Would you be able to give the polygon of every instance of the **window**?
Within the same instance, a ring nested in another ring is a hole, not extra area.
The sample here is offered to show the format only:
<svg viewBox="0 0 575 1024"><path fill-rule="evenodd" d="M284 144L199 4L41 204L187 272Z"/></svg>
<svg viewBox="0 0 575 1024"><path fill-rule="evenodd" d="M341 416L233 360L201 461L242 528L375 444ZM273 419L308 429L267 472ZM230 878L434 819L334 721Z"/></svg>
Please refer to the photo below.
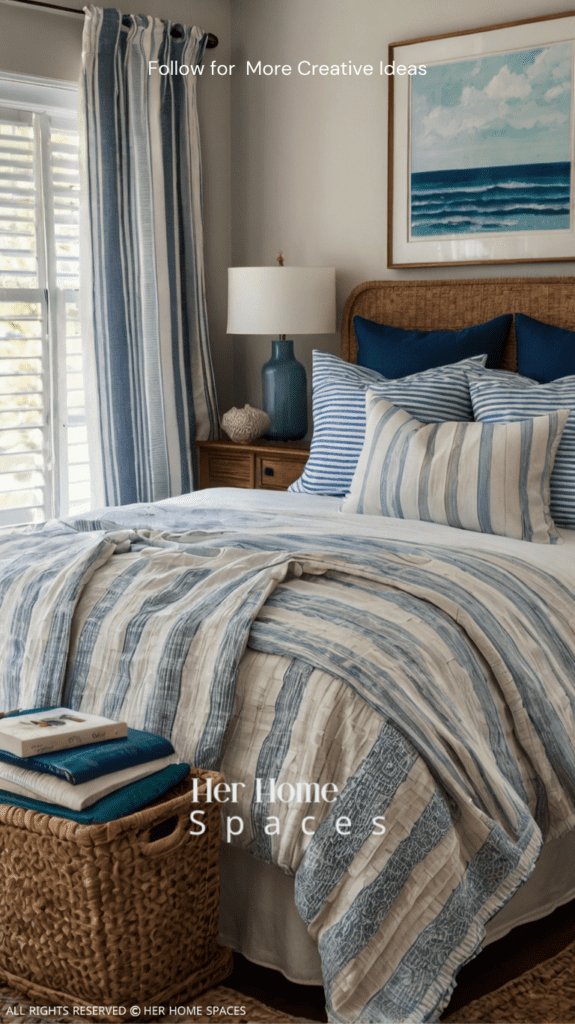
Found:
<svg viewBox="0 0 575 1024"><path fill-rule="evenodd" d="M89 478L87 433L85 417L79 311L79 195L78 140L76 117L77 89L66 83L54 83L0 74L0 526L37 522L51 517L86 511L89 507Z"/></svg>

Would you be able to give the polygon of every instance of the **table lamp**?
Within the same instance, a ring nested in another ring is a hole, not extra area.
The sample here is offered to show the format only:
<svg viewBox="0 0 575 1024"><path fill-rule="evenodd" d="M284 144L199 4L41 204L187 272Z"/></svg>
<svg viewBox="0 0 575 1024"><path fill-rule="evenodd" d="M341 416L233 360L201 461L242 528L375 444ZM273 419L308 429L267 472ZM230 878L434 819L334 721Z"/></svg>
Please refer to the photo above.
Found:
<svg viewBox="0 0 575 1024"><path fill-rule="evenodd" d="M272 357L262 368L263 407L270 418L269 438L284 440L303 438L307 431L307 392L305 367L294 358L293 340L285 339L288 334L335 333L335 269L326 267L284 267L281 253L278 267L241 267L228 269L228 313L227 334L279 334L278 340L272 340Z"/></svg>

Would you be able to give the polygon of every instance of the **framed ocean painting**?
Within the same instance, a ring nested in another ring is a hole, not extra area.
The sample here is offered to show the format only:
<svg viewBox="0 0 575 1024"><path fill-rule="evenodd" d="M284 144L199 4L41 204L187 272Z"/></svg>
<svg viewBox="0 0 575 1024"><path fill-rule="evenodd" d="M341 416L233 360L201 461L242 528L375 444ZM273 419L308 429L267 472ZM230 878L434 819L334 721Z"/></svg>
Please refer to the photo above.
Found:
<svg viewBox="0 0 575 1024"><path fill-rule="evenodd" d="M574 174L575 170L574 94L575 12L394 44L389 47L389 66L388 266L394 267L542 261L575 260Z"/></svg>

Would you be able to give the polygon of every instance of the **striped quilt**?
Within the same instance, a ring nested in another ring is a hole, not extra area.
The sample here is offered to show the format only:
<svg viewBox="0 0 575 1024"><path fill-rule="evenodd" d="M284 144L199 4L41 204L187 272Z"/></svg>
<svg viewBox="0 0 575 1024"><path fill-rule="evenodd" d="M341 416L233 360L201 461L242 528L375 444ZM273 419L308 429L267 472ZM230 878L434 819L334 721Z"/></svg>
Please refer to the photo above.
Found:
<svg viewBox="0 0 575 1024"><path fill-rule="evenodd" d="M415 542L393 534L348 533L351 516L315 521L299 516L134 506L106 511L106 518L60 523L0 537L0 666L3 708L56 703L127 720L130 725L170 736L180 756L204 767L220 766L232 788L223 816L224 833L232 841L295 875L296 906L319 947L330 1019L335 1022L435 1021L450 997L457 969L480 948L484 924L530 875L543 840L575 827L575 632L575 578L520 555L521 543L481 550L458 539L452 545Z"/></svg>

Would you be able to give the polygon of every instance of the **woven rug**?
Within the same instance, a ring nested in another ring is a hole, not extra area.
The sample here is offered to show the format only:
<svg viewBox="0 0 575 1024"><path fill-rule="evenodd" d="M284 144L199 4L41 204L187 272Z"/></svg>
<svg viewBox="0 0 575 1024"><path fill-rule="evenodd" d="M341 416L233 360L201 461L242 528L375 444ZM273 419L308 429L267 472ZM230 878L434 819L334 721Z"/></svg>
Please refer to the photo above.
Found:
<svg viewBox="0 0 575 1024"><path fill-rule="evenodd" d="M442 1024L575 1024L575 941L557 955L533 968L521 976L489 994L468 1004L444 1019ZM224 986L218 986L187 1004L178 1007L177 1015L141 1019L207 1024L223 1019L240 1021L244 1024L288 1024L292 1022L312 1023L301 1018L273 1009L254 999ZM0 986L0 1024L38 1024L41 1016L55 1024L70 1024L75 1018L71 1016L42 1015L22 997ZM230 1016L229 1009L238 1006L238 1013ZM229 1011L219 1015L215 1007ZM126 1016L117 1020L129 1020Z"/></svg>
<svg viewBox="0 0 575 1024"><path fill-rule="evenodd" d="M470 1003L443 1019L443 1024L518 1024L575 1024L575 941L562 951L491 993Z"/></svg>
<svg viewBox="0 0 575 1024"><path fill-rule="evenodd" d="M234 1021L243 1024L290 1024L295 1021L301 1024L315 1024L305 1018L295 1017L278 1010L272 1009L255 999L223 986L219 986L204 993L194 1000L177 1007L177 1014L170 1015L168 1008L163 1016L140 1016L141 1021L168 1022L190 1024L213 1024L217 1021ZM70 1024L74 1021L88 1020L95 1022L97 1017L46 1014L46 1007L43 1014L38 1007L31 1006L27 999L0 985L0 1024L37 1024L41 1020L48 1021L52 1024ZM129 1015L117 1017L118 1022L134 1020ZM229 1014L234 1007L238 1010L236 1014Z"/></svg>

